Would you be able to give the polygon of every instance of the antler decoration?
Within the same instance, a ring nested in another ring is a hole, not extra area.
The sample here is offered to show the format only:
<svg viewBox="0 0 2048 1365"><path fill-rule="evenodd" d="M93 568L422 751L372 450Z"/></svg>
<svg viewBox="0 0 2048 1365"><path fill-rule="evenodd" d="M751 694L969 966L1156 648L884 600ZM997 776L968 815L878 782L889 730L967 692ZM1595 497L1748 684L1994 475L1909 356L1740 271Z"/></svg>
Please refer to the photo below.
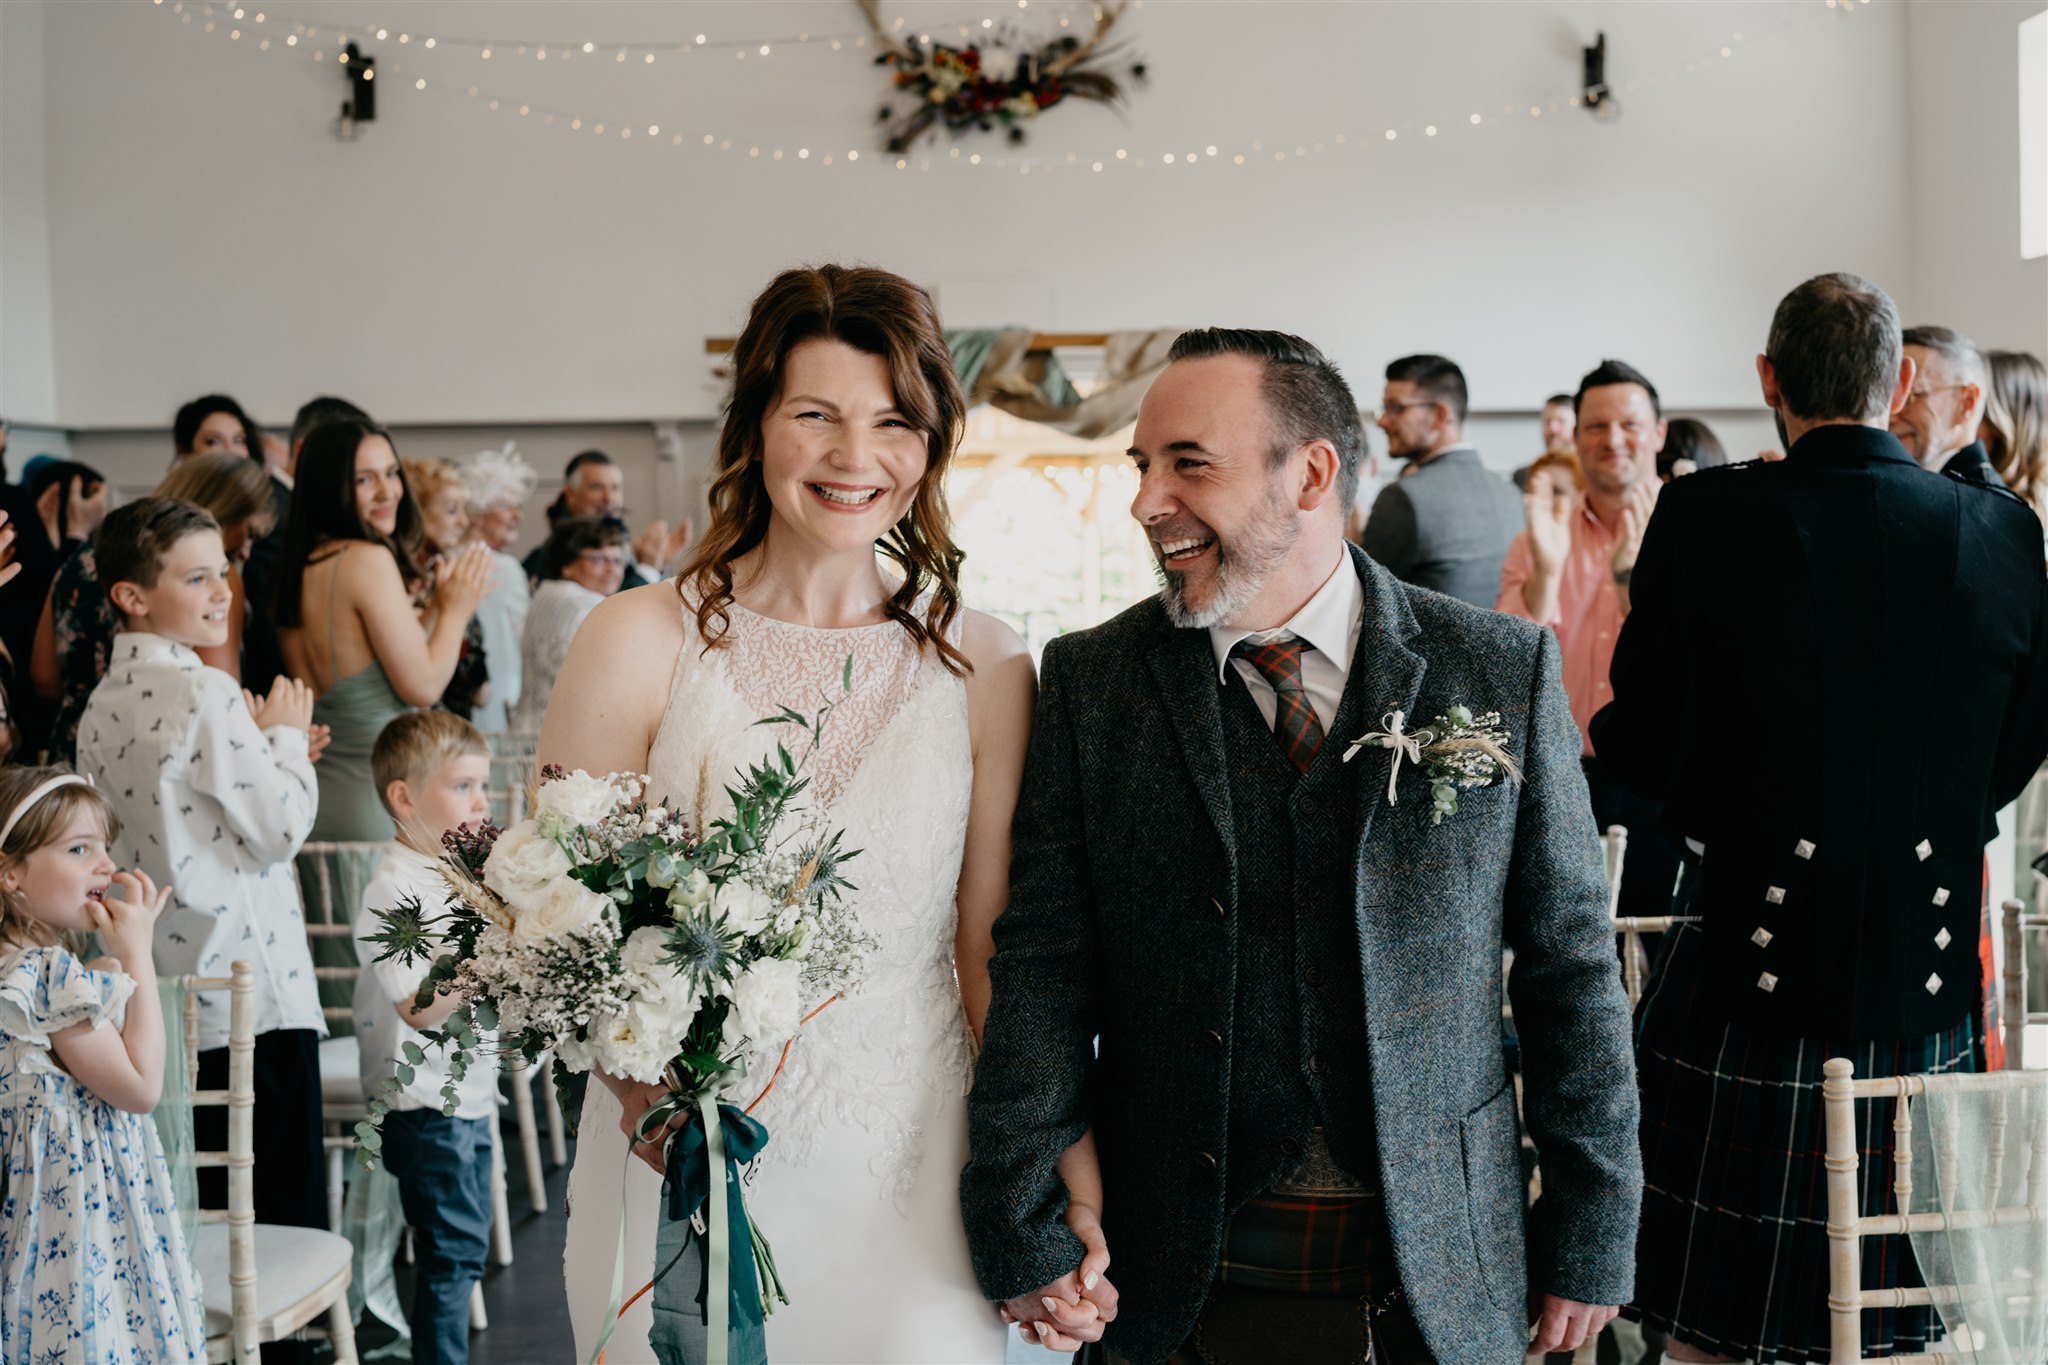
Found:
<svg viewBox="0 0 2048 1365"><path fill-rule="evenodd" d="M885 126L885 148L900 154L941 123L956 136L972 131L990 131L1000 122L1014 144L1025 140L1027 122L1068 96L1108 104L1120 101L1125 92L1117 74L1105 69L1113 50L1102 45L1128 4L1126 0L1105 0L1095 8L1095 33L1085 40L1069 35L1030 49L1008 43L1000 32L989 45L904 44L882 23L878 0L857 0L881 51L876 63L893 66L895 93L916 102L906 113L884 104L877 119ZM1147 72L1141 61L1128 66L1127 76L1142 83Z"/></svg>

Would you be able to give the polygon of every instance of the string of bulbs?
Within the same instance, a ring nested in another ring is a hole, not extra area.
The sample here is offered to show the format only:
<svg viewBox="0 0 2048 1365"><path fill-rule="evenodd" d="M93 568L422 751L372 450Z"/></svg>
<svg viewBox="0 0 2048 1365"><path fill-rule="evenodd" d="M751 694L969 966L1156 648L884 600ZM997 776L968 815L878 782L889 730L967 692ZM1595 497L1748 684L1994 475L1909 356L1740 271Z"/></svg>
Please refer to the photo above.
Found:
<svg viewBox="0 0 2048 1365"><path fill-rule="evenodd" d="M1014 169L1021 175L1067 171L1094 173L1162 167L1296 162L1418 135L1427 140L1458 132L1535 120L1591 104L1584 90L1525 105L1509 101L1438 122L1388 127L1377 135L1337 131L1306 139L1240 139L1234 146L1211 143L1149 155L1125 146L1091 155L1073 151L1053 155L1010 146L984 153L953 144L941 155L933 149L899 156L868 149L777 145L771 140L607 117L495 93L472 83L409 69L397 61L381 61L382 80L405 91L466 99L493 113L517 111L514 117L583 136L822 168L843 164L922 172L950 167ZM649 66L659 54L704 49L733 51L737 60L770 56L777 47L837 51L867 49L867 35L798 35L784 38L713 38L707 34L661 42L551 44L400 31L397 39L406 49L470 48L486 60L494 50L544 60L551 49L564 61L578 53ZM279 47L319 63L348 61L347 42L390 41L389 25L314 24L246 4L153 0L154 6L209 35L223 34L233 44L253 37L252 51L267 52ZM1669 85L1734 57L1740 51L1832 12L1846 17L1873 0L1806 0L1786 18L1758 32L1734 32L1711 51L1651 75L1606 88L1608 97ZM337 50L329 54L322 35L332 35Z"/></svg>

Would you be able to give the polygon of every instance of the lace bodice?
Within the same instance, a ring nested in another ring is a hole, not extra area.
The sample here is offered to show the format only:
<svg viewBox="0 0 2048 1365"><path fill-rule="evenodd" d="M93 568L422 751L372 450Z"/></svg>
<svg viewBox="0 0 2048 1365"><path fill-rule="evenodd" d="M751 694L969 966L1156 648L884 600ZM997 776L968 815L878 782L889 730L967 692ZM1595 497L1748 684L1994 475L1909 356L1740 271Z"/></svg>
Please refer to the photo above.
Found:
<svg viewBox="0 0 2048 1365"><path fill-rule="evenodd" d="M953 969L955 902L973 774L964 683L892 623L830 631L772 620L733 605L724 648L705 650L692 612L683 611L685 638L647 768L657 795L705 820L730 810L724 789L737 769L793 739L788 729L754 724L785 705L810 716L827 702L834 705L810 769L816 806L860 853L846 868L857 913L878 941L859 987L806 1025L758 1115L774 1134L763 1162L806 1164L832 1123L852 1123L884 1137L878 1177L885 1193L901 1200L920 1149L921 1123L935 1095L965 1088L970 1045ZM748 1098L776 1067L772 1057L749 1058ZM850 656L853 690L841 685Z"/></svg>

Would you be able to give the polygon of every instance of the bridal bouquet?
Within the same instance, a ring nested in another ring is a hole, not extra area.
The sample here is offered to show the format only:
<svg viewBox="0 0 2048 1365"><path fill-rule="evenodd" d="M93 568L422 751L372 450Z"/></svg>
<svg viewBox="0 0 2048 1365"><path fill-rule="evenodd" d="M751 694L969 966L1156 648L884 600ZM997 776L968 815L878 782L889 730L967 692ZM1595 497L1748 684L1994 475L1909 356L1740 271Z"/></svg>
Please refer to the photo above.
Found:
<svg viewBox="0 0 2048 1365"><path fill-rule="evenodd" d="M530 818L502 831L490 825L447 834L444 873L455 895L446 913L427 913L416 901L379 914L381 960L431 961L417 1004L454 994L462 1003L427 1043L450 1054L445 1110L454 1113L454 1084L474 1062L486 1032L497 1030L497 1052L533 1061L552 1051L557 1099L569 1110L569 1074L601 1067L612 1076L665 1086L668 1094L644 1117L638 1137L655 1138L679 1115L694 1118L668 1145L668 1219L708 1225L704 1255L754 1269L706 1292L713 1341L724 1344L723 1319L755 1335L774 1298L786 1302L767 1245L746 1217L736 1170L761 1151L767 1132L736 1103L752 1057L785 1056L803 1021L804 1000L830 1001L853 986L872 943L845 897L844 865L858 853L796 803L808 785L803 763L782 744L728 788L732 814L705 823L698 817L649 802L644 776L543 770ZM427 1050L409 1042L387 1092L369 1100L369 1118L355 1127L362 1161L376 1161L389 1094L410 1083ZM787 709L759 724L796 726L807 734L804 760L816 749L829 706L812 719ZM727 1199L709 1199L713 1169L724 1172Z"/></svg>

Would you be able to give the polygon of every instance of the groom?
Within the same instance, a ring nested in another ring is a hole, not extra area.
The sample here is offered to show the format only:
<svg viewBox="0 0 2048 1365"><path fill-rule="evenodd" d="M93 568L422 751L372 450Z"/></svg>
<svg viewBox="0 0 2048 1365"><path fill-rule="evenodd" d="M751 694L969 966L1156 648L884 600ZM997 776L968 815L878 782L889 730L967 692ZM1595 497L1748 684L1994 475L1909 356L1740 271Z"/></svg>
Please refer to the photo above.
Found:
<svg viewBox="0 0 2048 1365"><path fill-rule="evenodd" d="M972 1096L962 1205L979 1284L1038 1340L1095 1340L1129 1365L1359 1362L1518 1365L1527 1349L1573 1349L1629 1298L1641 1174L1627 1005L1617 979L1604 876L1553 634L1404 584L1343 540L1364 438L1350 389L1314 346L1279 332L1215 329L1185 333L1143 403L1131 452L1142 482L1133 509L1159 558L1165 591L1102 625L1048 645L1015 838L1010 902L994 931L993 998ZM1422 728L1455 706L1499 714L1521 778L1465 791L1438 824L1426 771L1383 746L1346 753L1367 732ZM1068 1230L1055 1162L1091 1125L1101 1158L1104 1230L1117 1290L1071 1291L1082 1246ZM1502 946L1516 950L1511 992L1545 1197L1525 1215L1514 1091L1502 1059Z"/></svg>

